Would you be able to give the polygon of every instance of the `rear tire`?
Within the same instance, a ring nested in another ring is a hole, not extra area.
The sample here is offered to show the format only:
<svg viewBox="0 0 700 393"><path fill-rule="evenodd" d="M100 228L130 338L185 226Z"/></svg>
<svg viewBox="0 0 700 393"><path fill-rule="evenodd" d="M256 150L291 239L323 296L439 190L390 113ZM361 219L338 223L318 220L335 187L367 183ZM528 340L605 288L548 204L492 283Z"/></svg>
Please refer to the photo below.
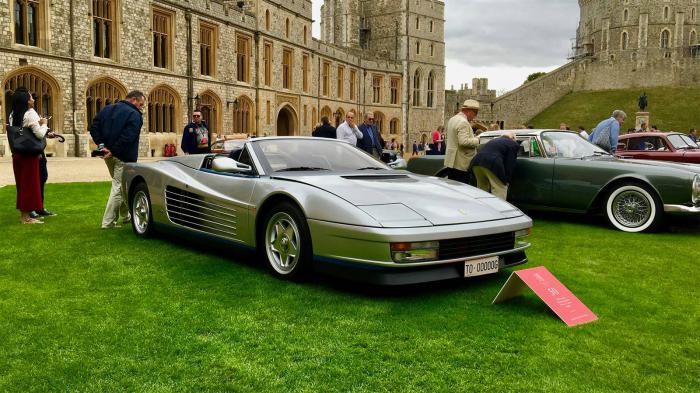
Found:
<svg viewBox="0 0 700 393"><path fill-rule="evenodd" d="M647 186L638 183L630 182L626 182L616 187L607 195L605 205L606 216L610 224L617 229L626 232L634 233L654 230L660 225L663 215L663 206L656 193Z"/></svg>
<svg viewBox="0 0 700 393"><path fill-rule="evenodd" d="M295 205L289 202L282 202L267 213L263 222L263 227L260 233L259 250L260 256L266 260L268 268L274 276L287 280L299 280L304 278L310 269L312 258L312 249L310 233L306 219L301 210Z"/></svg>
<svg viewBox="0 0 700 393"><path fill-rule="evenodd" d="M147 238L153 236L155 232L153 227L152 208L149 191L145 182L140 182L134 187L130 201L130 208L132 228L135 234L141 237Z"/></svg>

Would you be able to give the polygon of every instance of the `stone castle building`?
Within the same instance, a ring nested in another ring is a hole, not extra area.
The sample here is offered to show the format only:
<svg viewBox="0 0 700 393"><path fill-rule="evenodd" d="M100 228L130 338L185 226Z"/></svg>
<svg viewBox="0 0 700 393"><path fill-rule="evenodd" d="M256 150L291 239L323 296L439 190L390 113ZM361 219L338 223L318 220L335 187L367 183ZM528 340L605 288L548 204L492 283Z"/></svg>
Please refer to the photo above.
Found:
<svg viewBox="0 0 700 393"><path fill-rule="evenodd" d="M13 90L24 85L37 95L36 109L43 115L51 116L50 127L68 138L64 145L51 146L57 156L86 156L92 147L87 127L99 109L124 97L128 90L141 89L148 99L140 145L140 154L160 156L166 143L179 144L182 130L193 108L200 108L214 135L309 135L322 116L341 122L346 111L374 112L383 137L405 142L441 124L444 110L444 1L434 0L370 1L360 0L325 0L321 17L322 40L312 38L312 2L303 0L0 0L0 82L4 92L0 97L0 121L5 125ZM9 154L4 128L0 133L0 156Z"/></svg>
<svg viewBox="0 0 700 393"><path fill-rule="evenodd" d="M657 86L688 86L700 84L700 43L697 36L700 31L700 6L697 0L579 0L580 20L570 62L538 79L501 96L483 101L479 120L502 122L506 128L523 125L564 96L574 91L639 88ZM452 90L446 92L446 117L454 115L454 108L450 104L460 92ZM466 98L479 98L473 95ZM473 89L465 92L475 93Z"/></svg>

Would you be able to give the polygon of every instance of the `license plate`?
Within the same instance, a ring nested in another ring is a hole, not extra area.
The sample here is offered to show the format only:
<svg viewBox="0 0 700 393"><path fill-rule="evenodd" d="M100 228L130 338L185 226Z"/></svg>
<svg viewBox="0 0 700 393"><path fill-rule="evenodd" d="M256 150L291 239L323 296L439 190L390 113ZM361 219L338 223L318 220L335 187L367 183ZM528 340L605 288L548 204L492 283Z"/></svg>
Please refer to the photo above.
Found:
<svg viewBox="0 0 700 393"><path fill-rule="evenodd" d="M499 269L499 257L493 257L475 260L465 261L464 277L472 277L490 274L497 273Z"/></svg>

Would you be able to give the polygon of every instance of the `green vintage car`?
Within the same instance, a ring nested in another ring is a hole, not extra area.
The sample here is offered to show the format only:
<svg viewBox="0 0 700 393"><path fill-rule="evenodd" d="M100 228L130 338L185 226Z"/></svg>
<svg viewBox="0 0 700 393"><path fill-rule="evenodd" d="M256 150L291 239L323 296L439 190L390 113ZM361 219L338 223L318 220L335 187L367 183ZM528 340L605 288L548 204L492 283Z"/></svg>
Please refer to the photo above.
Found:
<svg viewBox="0 0 700 393"><path fill-rule="evenodd" d="M525 210L557 211L575 213L603 213L613 227L626 232L639 232L656 228L667 214L700 214L700 165L616 158L572 132L555 130L513 130L521 144L516 170L509 188L508 201ZM409 161L408 170L415 173L442 177L446 177L446 170L443 166L443 156L425 156ZM482 145L508 131L496 131L480 134Z"/></svg>

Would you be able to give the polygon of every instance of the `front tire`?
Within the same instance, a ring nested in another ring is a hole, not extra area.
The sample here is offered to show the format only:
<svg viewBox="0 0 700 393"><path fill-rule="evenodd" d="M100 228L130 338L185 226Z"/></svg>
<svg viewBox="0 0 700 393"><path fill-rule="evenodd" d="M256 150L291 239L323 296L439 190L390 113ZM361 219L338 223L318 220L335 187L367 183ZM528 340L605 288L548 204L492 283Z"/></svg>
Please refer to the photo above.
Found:
<svg viewBox="0 0 700 393"><path fill-rule="evenodd" d="M148 188L145 182L139 182L134 188L130 204L131 222L134 233L141 237L147 238L152 236L156 232L153 228L152 207Z"/></svg>
<svg viewBox="0 0 700 393"><path fill-rule="evenodd" d="M623 183L612 190L608 195L606 199L606 215L608 220L612 226L622 231L633 233L653 230L660 224L663 214L663 208L661 202L654 192L647 187L636 183Z"/></svg>
<svg viewBox="0 0 700 393"><path fill-rule="evenodd" d="M259 243L262 247L261 254L266 259L269 270L277 277L288 280L297 280L303 278L309 270L312 255L311 238L306 219L298 207L288 202L282 202L268 213L264 221L263 240Z"/></svg>

